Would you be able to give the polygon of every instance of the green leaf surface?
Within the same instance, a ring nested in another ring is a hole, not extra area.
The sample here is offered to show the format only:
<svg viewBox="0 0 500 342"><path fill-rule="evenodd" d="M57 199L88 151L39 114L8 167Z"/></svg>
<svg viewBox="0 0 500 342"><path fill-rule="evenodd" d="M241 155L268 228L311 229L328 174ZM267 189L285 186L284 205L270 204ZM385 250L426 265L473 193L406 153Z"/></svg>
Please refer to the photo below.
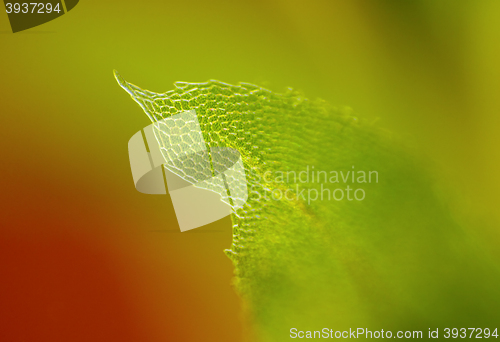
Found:
<svg viewBox="0 0 500 342"><path fill-rule="evenodd" d="M289 329L306 330L364 328L375 330L422 330L425 338L429 328L493 327L498 324L500 301L498 269L467 234L467 230L454 220L421 162L405 147L388 133L353 116L348 109L334 107L320 100L310 100L290 89L281 94L247 83L231 85L216 81L201 83L175 82L173 90L163 93L150 92L127 82L115 72L118 82L142 108L152 121L156 122L187 110L195 109L205 141L211 147L228 147L240 151L250 192L246 206L233 212L233 243L226 253L234 263L236 288L245 302L257 341L284 341L290 339ZM354 190L364 189L364 200L346 199L346 186ZM307 171L309 175L308 181L288 179L279 176ZM327 199L337 189L343 189L343 200ZM326 183L322 172L319 181L310 177L318 170L329 174ZM337 170L339 182L331 182L332 172ZM351 173L345 183L342 179L348 172L356 172L354 182ZM358 180L363 171L367 174L365 183ZM313 195L322 193L325 198L312 200ZM280 193L293 199L276 199ZM373 178L368 182L370 170Z"/></svg>

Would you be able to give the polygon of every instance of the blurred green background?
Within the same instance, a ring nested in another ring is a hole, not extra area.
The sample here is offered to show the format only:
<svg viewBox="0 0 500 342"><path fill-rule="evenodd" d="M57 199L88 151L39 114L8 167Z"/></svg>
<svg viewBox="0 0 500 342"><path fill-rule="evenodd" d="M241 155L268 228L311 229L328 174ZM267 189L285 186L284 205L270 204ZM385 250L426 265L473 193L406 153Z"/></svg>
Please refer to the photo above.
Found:
<svg viewBox="0 0 500 342"><path fill-rule="evenodd" d="M297 1L293 0L247 1L135 1L108 2L84 0L73 10L55 21L12 35L6 13L0 14L0 58L2 175L2 226L0 233L0 334L5 340L70 341L239 341L251 334L241 313L241 304L231 285L232 265L222 252L231 242L231 222L228 218L191 232L180 234L168 197L142 195L134 189L129 168L127 140L150 121L115 82L111 71L116 68L128 81L157 92L170 90L174 81L202 82L213 78L233 84L242 81L259 84L279 92L290 86L313 98L321 98L337 105L351 107L357 115L373 121L411 142L436 165L436 176L449 187L452 207L457 217L479 223L475 234L499 259L500 135L500 1Z"/></svg>

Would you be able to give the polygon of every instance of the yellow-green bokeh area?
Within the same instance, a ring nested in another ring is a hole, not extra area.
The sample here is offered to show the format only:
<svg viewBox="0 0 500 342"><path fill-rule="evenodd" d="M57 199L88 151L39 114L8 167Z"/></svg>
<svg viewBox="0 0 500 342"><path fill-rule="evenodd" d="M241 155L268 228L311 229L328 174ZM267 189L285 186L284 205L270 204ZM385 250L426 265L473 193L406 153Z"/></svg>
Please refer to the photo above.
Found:
<svg viewBox="0 0 500 342"><path fill-rule="evenodd" d="M279 92L291 86L314 98L318 96L334 104L351 106L355 113L410 139L436 163L436 173L454 192L450 196L458 216L464 214L480 228L475 232L487 248L498 255L499 154L500 104L500 3L496 1L308 1L275 1L135 1L108 2L83 0L68 14L34 29L12 34L5 12L0 13L0 73L2 145L2 205L6 213L0 239L28 246L42 244L48 239L85 241L87 253L101 249L111 265L101 272L112 273L121 297L104 305L126 314L126 318L78 335L97 341L101 338L131 340L239 341L250 334L240 313L241 304L230 285L232 265L222 252L232 242L229 218L205 227L206 233L174 234L154 231L177 229L175 218L166 198L137 194L131 179L127 151L128 139L150 121L117 85L111 70L117 69L128 81L157 92L169 90L174 81L200 82L215 78L232 84L243 81L259 84ZM29 308L38 303L41 310L25 319L49 328L42 337L31 330L38 340L63 340L73 333L56 327L94 314L100 307L81 311L81 316L70 316L71 306L59 295L45 302L42 295L24 299L29 288L15 287L8 307ZM121 336L118 329L100 335L100 329L119 326L125 321L133 332ZM12 283L37 284L26 272ZM0 331L19 332L11 320L0 320L6 324ZM17 266L15 254L8 254L5 263ZM83 286L78 294L94 295ZM112 314L95 317L111 320Z"/></svg>

